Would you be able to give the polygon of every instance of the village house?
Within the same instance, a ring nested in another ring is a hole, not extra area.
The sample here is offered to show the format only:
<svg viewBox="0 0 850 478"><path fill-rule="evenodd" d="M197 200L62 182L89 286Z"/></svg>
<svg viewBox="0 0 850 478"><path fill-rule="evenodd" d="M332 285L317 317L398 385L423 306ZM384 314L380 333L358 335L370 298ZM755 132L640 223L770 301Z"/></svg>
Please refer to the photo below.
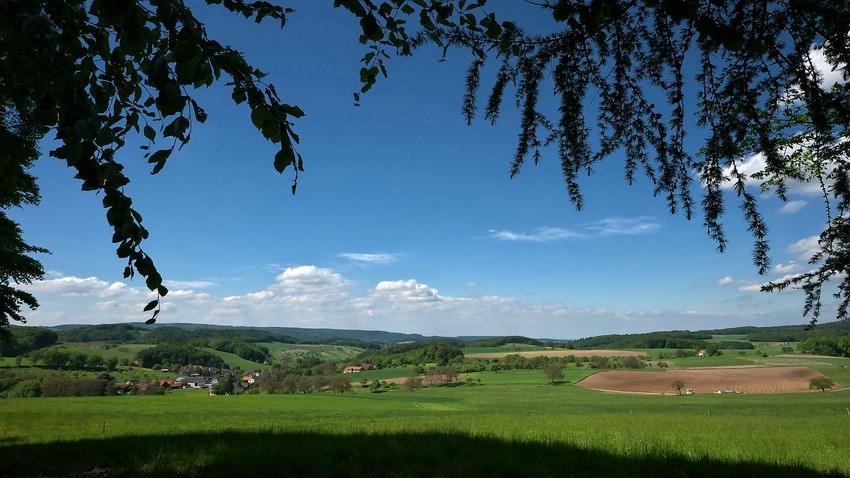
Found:
<svg viewBox="0 0 850 478"><path fill-rule="evenodd" d="M343 371L343 373L353 373L371 370L375 370L375 365L367 363L366 364L346 366Z"/></svg>

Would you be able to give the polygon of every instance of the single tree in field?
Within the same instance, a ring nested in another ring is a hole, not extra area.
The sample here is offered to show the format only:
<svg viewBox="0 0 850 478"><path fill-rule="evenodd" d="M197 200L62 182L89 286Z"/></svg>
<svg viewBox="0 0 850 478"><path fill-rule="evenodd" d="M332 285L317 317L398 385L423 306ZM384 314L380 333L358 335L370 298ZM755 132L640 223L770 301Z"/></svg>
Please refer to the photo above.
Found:
<svg viewBox="0 0 850 478"><path fill-rule="evenodd" d="M556 380L562 380L564 377L563 367L556 363L549 363L544 368L544 372L547 378L554 384Z"/></svg>
<svg viewBox="0 0 850 478"><path fill-rule="evenodd" d="M641 362L638 358L633 356L630 356L623 359L623 366L629 369L637 369L641 367Z"/></svg>
<svg viewBox="0 0 850 478"><path fill-rule="evenodd" d="M825 392L826 389L830 389L834 386L834 382L829 378L825 376L818 376L813 378L809 382L809 389L820 389Z"/></svg>
<svg viewBox="0 0 850 478"><path fill-rule="evenodd" d="M423 378L416 375L412 375L406 379L403 385L405 389L412 392L422 387Z"/></svg>
<svg viewBox="0 0 850 478"><path fill-rule="evenodd" d="M671 387L676 390L677 394L677 395L681 395L681 390L685 387L685 383L681 380L677 379L671 383Z"/></svg>

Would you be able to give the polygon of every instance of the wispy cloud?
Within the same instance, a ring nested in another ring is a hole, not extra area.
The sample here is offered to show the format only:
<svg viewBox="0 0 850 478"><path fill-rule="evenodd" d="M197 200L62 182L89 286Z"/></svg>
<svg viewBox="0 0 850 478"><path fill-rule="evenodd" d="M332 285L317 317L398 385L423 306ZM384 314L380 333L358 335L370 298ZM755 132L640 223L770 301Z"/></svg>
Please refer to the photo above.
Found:
<svg viewBox="0 0 850 478"><path fill-rule="evenodd" d="M807 205L807 201L801 200L796 200L785 203L778 211L783 214L789 214L794 213L798 211L806 205Z"/></svg>
<svg viewBox="0 0 850 478"><path fill-rule="evenodd" d="M489 231L491 237L501 240L508 241L549 242L582 237L582 235L573 231L557 227L540 227L529 233L515 232L504 230L500 231L492 230Z"/></svg>
<svg viewBox="0 0 850 478"><path fill-rule="evenodd" d="M395 261L398 256L397 254L383 253L342 253L337 256L353 262L364 264L386 264Z"/></svg>
<svg viewBox="0 0 850 478"><path fill-rule="evenodd" d="M217 285L215 282L198 280L196 281L185 281L169 280L165 280L164 285L170 289L188 289L192 290L203 289L209 288Z"/></svg>
<svg viewBox="0 0 850 478"><path fill-rule="evenodd" d="M735 162L734 168L738 173L743 174L746 178L746 184L749 186L761 187L764 181L753 178L753 174L764 171L767 165L765 155L760 152L743 158ZM787 180L786 184L789 193L807 196L819 196L823 194L821 183L818 181L806 181ZM792 204L797 201L793 201L784 206L782 212L793 212L806 204L804 203L800 205ZM732 190L735 186L735 182L731 180L727 180L721 184L721 188L727 190ZM723 169L723 176L728 179L732 178L733 165ZM836 168L834 164L829 164L825 166L827 174ZM798 149L806 148L806 145L799 145ZM785 211L785 207L790 207L791 211ZM825 181L831 181L826 174ZM790 150L785 152L790 154Z"/></svg>
<svg viewBox="0 0 850 478"><path fill-rule="evenodd" d="M760 292L761 290L762 284L760 283L751 283L749 284L743 285L738 288L739 291L746 292Z"/></svg>
<svg viewBox="0 0 850 478"><path fill-rule="evenodd" d="M781 274L791 274L799 272L802 268L800 265L793 261L788 262L790 263L784 264L777 264L774 269L774 272Z"/></svg>
<svg viewBox="0 0 850 478"><path fill-rule="evenodd" d="M733 282L735 280L730 276L726 276L722 278L717 280L716 283L717 285L722 286L727 285Z"/></svg>
<svg viewBox="0 0 850 478"><path fill-rule="evenodd" d="M623 218L617 217L607 218L587 225L586 229L597 233L601 235L625 235L646 234L654 232L660 229L660 225L651 217L642 216L634 218Z"/></svg>
<svg viewBox="0 0 850 478"><path fill-rule="evenodd" d="M579 231L557 227L539 227L530 232L518 232L506 230L489 230L490 237L500 240L507 241L550 242L571 239L578 239L605 236L647 234L660 230L660 224L651 217L642 216L633 218L610 217L583 225Z"/></svg>
<svg viewBox="0 0 850 478"><path fill-rule="evenodd" d="M798 241L789 246L786 250L787 252L800 254L799 257L807 262L816 252L820 250L819 243L819 236L809 236Z"/></svg>

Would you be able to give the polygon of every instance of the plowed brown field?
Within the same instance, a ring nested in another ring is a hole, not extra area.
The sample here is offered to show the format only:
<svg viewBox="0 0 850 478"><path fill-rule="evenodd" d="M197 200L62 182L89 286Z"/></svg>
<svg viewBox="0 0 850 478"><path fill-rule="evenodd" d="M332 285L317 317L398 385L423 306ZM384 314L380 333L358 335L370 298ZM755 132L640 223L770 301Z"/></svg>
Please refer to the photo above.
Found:
<svg viewBox="0 0 850 478"><path fill-rule="evenodd" d="M733 391L749 393L780 393L809 391L809 380L821 374L807 367L724 367L720 368L681 369L659 372L623 371L609 371L594 374L576 384L581 387L598 390L643 393L664 394L676 393L670 384L677 379L683 381L686 389L692 389L697 393L715 393L719 391Z"/></svg>

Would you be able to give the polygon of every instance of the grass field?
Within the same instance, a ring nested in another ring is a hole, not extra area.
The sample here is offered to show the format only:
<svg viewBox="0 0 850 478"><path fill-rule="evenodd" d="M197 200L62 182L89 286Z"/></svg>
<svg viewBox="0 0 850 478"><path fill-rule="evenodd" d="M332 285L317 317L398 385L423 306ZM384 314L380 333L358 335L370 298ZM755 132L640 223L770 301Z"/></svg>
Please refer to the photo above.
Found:
<svg viewBox="0 0 850 478"><path fill-rule="evenodd" d="M361 353L364 349L350 346L332 345L296 344L270 343L262 343L258 345L266 346L274 357L278 357L283 354L304 354L312 352L317 354L321 360L332 360L344 362Z"/></svg>
<svg viewBox="0 0 850 478"><path fill-rule="evenodd" d="M226 476L258 473L262 476L535 476L591 475L604 476L850 476L850 410L850 391L772 395L695 395L686 397L603 393L572 386L593 371L567 367L562 383L550 384L542 372L529 370L473 374L474 384L451 387L427 387L415 392L399 390L375 394L356 386L353 394L207 396L203 391L181 390L164 396L10 399L0 401L0 476L174 476ZM841 362L824 360L823 367L839 371Z"/></svg>

